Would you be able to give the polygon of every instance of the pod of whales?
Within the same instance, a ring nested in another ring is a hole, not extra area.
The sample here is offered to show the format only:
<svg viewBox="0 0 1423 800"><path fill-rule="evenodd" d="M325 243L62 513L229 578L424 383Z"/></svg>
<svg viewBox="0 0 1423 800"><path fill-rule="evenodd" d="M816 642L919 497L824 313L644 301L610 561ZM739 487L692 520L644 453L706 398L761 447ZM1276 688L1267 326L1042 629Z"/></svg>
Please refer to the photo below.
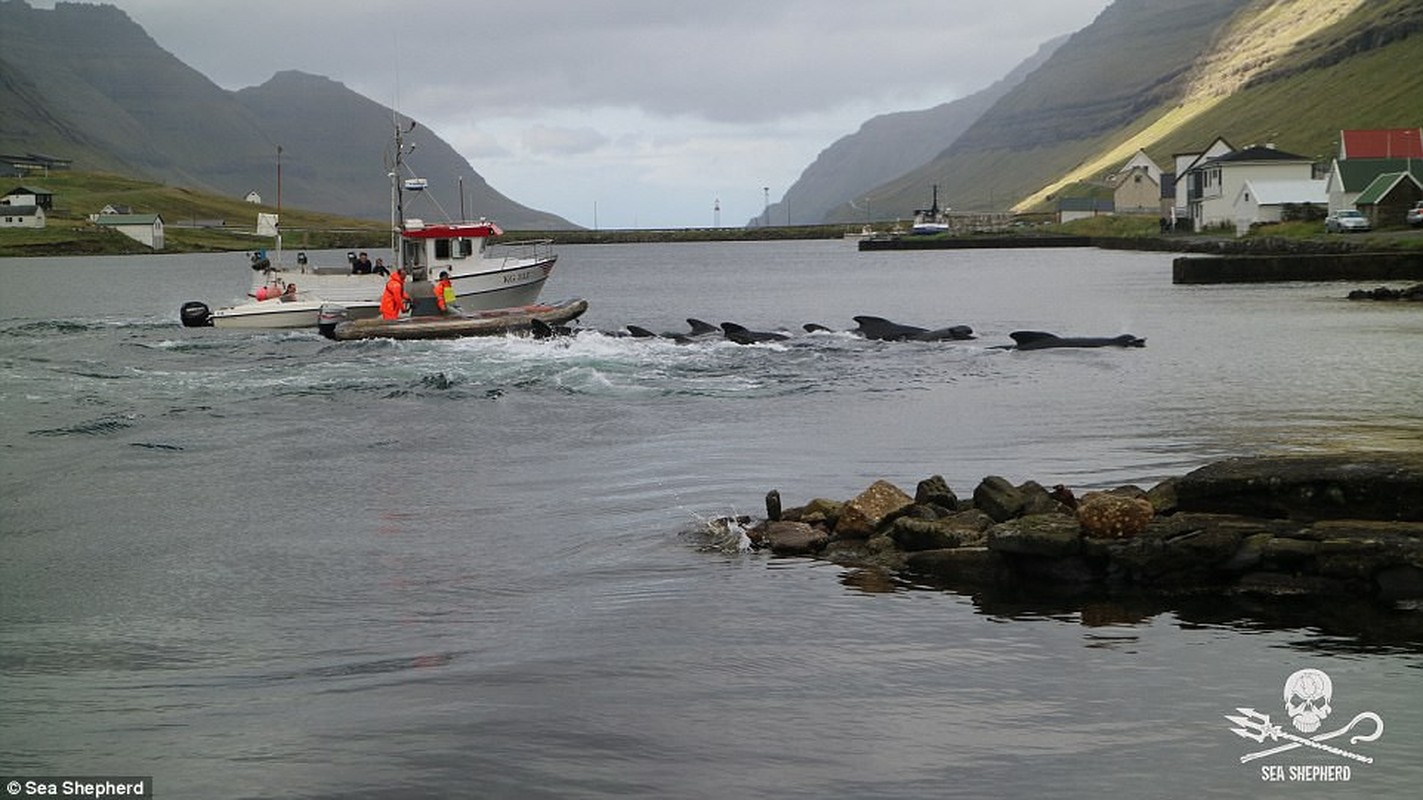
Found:
<svg viewBox="0 0 1423 800"><path fill-rule="evenodd" d="M658 332L630 323L622 331L604 332L604 335L668 339L681 343L700 341L725 340L744 345L783 341L793 338L786 331L756 331L734 322L724 322L719 326L694 318L687 318L688 332ZM956 325L935 329L903 324L878 316L858 315L853 318L857 326L844 332L874 341L947 342L962 342L977 339L973 329L967 325ZM1015 344L991 346L995 349L1035 350L1057 348L1145 347L1145 339L1129 333L1111 337L1069 337L1043 331L1019 330L1008 334ZM808 323L801 326L806 333L842 333L835 329L816 323Z"/></svg>

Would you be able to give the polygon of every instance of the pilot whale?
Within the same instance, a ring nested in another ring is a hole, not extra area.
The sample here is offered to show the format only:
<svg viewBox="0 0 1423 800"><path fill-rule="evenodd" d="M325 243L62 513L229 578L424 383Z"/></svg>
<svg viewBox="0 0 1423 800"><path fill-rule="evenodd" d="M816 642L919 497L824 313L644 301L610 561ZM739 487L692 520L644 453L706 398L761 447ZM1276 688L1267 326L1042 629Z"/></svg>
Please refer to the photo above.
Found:
<svg viewBox="0 0 1423 800"><path fill-rule="evenodd" d="M739 324L730 322L723 322L721 328L724 333L725 338L738 344L750 344L774 341L780 341L788 339L789 335L780 332L752 331Z"/></svg>
<svg viewBox="0 0 1423 800"><path fill-rule="evenodd" d="M670 338L680 343L684 343L713 334L719 337L723 335L723 330L698 318L689 318L686 320L690 329L689 333L673 332L655 333L648 329L640 326L630 324L625 326L629 334L636 338Z"/></svg>
<svg viewBox="0 0 1423 800"><path fill-rule="evenodd" d="M1063 337L1049 332L1039 331L1014 331L1009 334L1016 344L1016 349L1027 350L1058 348L1135 347L1145 347L1145 339L1129 334L1124 334L1114 337Z"/></svg>
<svg viewBox="0 0 1423 800"><path fill-rule="evenodd" d="M921 327L901 324L881 317L861 315L853 317L858 327L852 331L868 339L888 341L948 341L967 340L975 338L971 327L966 325L958 325L932 330Z"/></svg>

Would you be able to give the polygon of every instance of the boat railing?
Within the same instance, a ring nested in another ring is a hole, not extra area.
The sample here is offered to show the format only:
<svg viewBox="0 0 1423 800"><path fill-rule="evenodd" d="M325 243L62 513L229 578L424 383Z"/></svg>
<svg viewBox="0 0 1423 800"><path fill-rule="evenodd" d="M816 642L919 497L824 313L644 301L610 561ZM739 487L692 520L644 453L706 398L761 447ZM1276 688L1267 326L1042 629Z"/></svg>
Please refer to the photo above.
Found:
<svg viewBox="0 0 1423 800"><path fill-rule="evenodd" d="M486 257L493 259L502 259L506 262L513 260L531 260L543 261L554 258L553 239L537 239L493 242L489 244L486 250Z"/></svg>

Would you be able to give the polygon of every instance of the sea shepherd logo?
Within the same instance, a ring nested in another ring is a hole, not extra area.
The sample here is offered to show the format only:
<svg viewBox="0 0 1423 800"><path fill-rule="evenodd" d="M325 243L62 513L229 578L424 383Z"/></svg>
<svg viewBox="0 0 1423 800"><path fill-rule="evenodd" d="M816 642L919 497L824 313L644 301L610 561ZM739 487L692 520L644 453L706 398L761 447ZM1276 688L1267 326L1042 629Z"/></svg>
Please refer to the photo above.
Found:
<svg viewBox="0 0 1423 800"><path fill-rule="evenodd" d="M1280 743L1239 757L1242 764L1268 758L1303 748L1332 756L1341 763L1309 764L1268 764L1261 766L1261 780L1270 782L1350 781L1352 776L1351 762L1368 765L1374 762L1368 754L1327 743L1361 728L1346 739L1350 747L1379 739L1383 731L1383 720L1374 712L1358 713L1346 726L1316 734L1334 712L1334 693L1331 678L1320 669L1301 669L1289 675L1283 687L1284 712L1289 718L1289 727L1299 734L1286 729L1286 725L1272 723L1270 717L1252 708L1237 708L1238 715L1224 715L1232 723L1231 732L1259 744Z"/></svg>

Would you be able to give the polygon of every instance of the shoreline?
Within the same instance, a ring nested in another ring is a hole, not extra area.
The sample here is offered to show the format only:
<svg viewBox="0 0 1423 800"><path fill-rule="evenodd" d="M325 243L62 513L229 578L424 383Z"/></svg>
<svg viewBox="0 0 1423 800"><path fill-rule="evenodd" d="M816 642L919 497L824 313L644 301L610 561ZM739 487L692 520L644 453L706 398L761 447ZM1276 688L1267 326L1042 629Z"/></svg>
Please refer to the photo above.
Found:
<svg viewBox="0 0 1423 800"><path fill-rule="evenodd" d="M1152 604L1190 598L1253 602L1346 601L1381 610L1423 612L1423 453L1348 453L1339 455L1251 457L1216 462L1147 489L1129 486L1077 496L1069 489L987 476L962 500L938 475L920 481L912 496L887 481L878 481L850 500L817 499L783 511L779 491L768 492L764 520L741 520L749 548L776 556L821 559L898 580L927 583L965 593L1024 599L1134 599ZM722 520L726 530L743 528Z"/></svg>

